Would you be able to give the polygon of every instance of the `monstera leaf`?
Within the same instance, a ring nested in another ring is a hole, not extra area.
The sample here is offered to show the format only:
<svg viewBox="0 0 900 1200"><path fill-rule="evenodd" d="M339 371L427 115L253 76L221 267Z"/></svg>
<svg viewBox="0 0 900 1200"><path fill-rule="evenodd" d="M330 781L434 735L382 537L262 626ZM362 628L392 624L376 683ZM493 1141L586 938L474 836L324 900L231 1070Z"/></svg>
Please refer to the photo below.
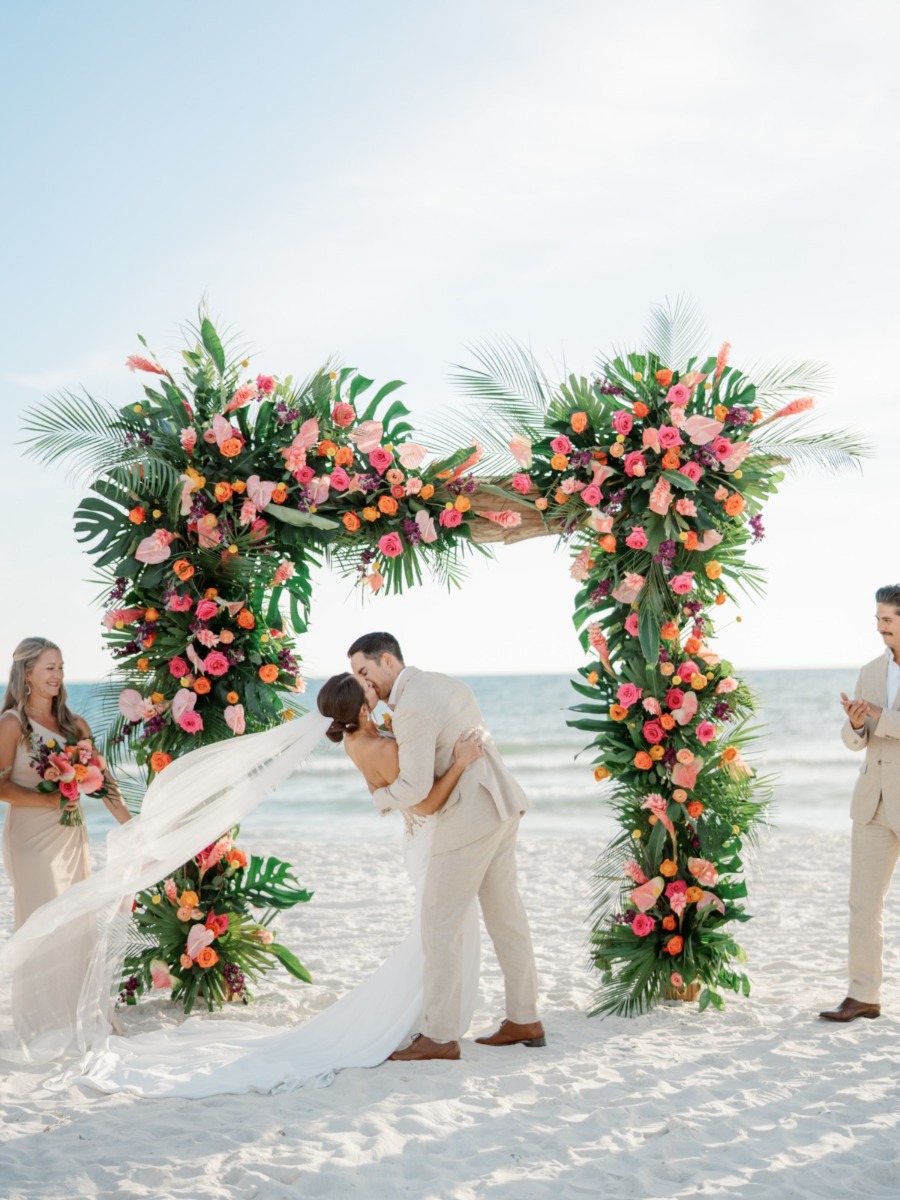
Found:
<svg viewBox="0 0 900 1200"><path fill-rule="evenodd" d="M285 910L299 903L309 901L314 894L301 886L293 874L292 865L272 856L264 858L253 855L250 859L246 870L234 878L238 882L228 889L229 899L239 905Z"/></svg>

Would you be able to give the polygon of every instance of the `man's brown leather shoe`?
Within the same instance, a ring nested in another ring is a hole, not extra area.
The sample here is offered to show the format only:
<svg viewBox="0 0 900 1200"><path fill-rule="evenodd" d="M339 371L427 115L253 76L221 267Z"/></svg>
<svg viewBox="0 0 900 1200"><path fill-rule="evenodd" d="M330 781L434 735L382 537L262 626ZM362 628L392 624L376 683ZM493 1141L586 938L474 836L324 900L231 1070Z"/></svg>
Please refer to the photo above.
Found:
<svg viewBox="0 0 900 1200"><path fill-rule="evenodd" d="M493 1046L502 1046L520 1044L530 1047L542 1047L546 1045L545 1033L540 1021L524 1024L518 1024L508 1020L504 1020L497 1031L492 1035L476 1038L476 1043Z"/></svg>
<svg viewBox="0 0 900 1200"><path fill-rule="evenodd" d="M418 1035L410 1045L404 1049L393 1052L389 1057L388 1061L420 1061L440 1059L457 1060L461 1057L459 1041L437 1042L423 1035Z"/></svg>
<svg viewBox="0 0 900 1200"><path fill-rule="evenodd" d="M849 1022L861 1017L872 1019L880 1017L880 1005L858 1001L848 996L836 1009L819 1012L819 1018L837 1022Z"/></svg>

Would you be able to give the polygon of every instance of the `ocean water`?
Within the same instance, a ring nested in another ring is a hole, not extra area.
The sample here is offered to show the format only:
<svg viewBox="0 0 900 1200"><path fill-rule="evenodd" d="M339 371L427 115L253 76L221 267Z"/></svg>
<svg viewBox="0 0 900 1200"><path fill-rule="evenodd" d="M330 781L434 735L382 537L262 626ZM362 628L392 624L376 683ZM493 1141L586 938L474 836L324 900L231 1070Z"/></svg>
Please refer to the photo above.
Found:
<svg viewBox="0 0 900 1200"><path fill-rule="evenodd" d="M582 835L602 845L615 829L604 803L606 789L593 780L590 754L584 754L585 734L567 726L568 707L579 700L567 676L483 676L467 678L479 701L487 724L507 764L536 805L523 827L523 837ZM833 830L847 829L849 798L861 759L844 748L839 735L843 717L838 693L853 689L856 672L850 669L746 671L742 675L758 695L760 737L750 759L763 775L777 777L774 802L769 811L769 823L785 827ZM375 813L366 788L341 747L324 741L305 767L295 774L246 819L242 835L256 843L267 837L280 840L396 840L401 822L394 817L382 818ZM92 719L98 689L93 684L69 684L71 705ZM87 816L92 842L103 839L112 822L101 805L87 805ZM319 683L311 680L302 701L312 708Z"/></svg>

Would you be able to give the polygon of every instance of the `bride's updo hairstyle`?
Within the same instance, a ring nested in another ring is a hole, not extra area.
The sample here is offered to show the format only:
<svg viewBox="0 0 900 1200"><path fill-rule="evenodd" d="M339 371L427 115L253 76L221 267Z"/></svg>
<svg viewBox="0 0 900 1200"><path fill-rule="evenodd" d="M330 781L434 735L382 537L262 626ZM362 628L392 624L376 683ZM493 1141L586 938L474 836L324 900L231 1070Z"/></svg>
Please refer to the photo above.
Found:
<svg viewBox="0 0 900 1200"><path fill-rule="evenodd" d="M332 724L326 731L326 737L336 743L341 743L345 734L355 733L359 728L359 712L365 702L365 695L362 686L354 675L345 672L331 677L324 683L317 696L317 705L321 714L332 718Z"/></svg>

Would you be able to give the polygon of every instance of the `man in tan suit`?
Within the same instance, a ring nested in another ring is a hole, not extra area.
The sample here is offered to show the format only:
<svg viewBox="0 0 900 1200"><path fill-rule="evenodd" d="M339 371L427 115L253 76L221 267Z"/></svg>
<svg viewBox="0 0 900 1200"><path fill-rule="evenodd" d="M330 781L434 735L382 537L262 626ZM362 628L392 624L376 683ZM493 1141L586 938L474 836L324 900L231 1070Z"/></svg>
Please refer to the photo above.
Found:
<svg viewBox="0 0 900 1200"><path fill-rule="evenodd" d="M494 1035L475 1039L482 1044L544 1046L544 1030L537 1018L536 973L528 920L517 888L515 850L519 819L530 803L507 769L491 740L485 739L484 756L467 768L458 786L439 813L423 899L424 999L421 1035L406 1049L390 1055L393 1060L459 1059L462 972L462 932L465 913L477 895L504 977L507 1018ZM393 709L392 727L398 744L400 773L393 785L373 791L373 801L380 812L406 809L424 799L436 778L449 768L458 735L485 723L470 687L450 677L405 666L397 640L388 633L371 633L356 640L348 652L351 668L358 678Z"/></svg>
<svg viewBox="0 0 900 1200"><path fill-rule="evenodd" d="M851 812L853 823L851 858L848 996L836 1009L820 1012L823 1019L843 1022L880 1016L884 902L900 851L900 585L882 587L875 593L877 628L887 651L861 669L853 701L841 693L841 701L848 718L842 729L842 738L850 750L867 750L853 794Z"/></svg>

